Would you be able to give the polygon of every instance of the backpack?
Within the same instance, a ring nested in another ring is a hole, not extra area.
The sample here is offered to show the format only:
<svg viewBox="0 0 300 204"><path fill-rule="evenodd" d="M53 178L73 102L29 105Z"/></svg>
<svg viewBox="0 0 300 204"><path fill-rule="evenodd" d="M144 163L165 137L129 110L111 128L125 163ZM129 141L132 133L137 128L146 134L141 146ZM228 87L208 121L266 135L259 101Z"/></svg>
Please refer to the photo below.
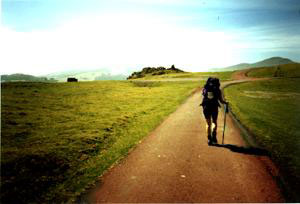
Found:
<svg viewBox="0 0 300 204"><path fill-rule="evenodd" d="M209 107L216 106L220 106L219 102L218 101L221 93L220 92L220 82L218 78L209 77L202 91L203 99L203 100L201 104L203 106L211 106Z"/></svg>

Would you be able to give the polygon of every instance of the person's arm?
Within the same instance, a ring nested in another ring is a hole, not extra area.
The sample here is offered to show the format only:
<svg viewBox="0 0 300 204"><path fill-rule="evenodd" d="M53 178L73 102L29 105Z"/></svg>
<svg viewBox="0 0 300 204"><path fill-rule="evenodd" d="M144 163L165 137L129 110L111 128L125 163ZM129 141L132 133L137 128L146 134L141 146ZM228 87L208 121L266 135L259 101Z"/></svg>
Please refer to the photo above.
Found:
<svg viewBox="0 0 300 204"><path fill-rule="evenodd" d="M224 104L228 104L228 102L224 99L222 91L220 89L219 97L219 101Z"/></svg>

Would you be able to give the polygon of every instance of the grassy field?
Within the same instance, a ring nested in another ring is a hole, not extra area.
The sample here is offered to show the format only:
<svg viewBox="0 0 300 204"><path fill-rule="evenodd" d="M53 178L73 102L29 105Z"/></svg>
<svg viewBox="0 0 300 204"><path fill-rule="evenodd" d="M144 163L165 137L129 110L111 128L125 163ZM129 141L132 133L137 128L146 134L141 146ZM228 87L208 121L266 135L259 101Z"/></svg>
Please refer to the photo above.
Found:
<svg viewBox="0 0 300 204"><path fill-rule="evenodd" d="M300 124L300 78L283 78L273 80L252 82L231 86L225 89L226 98L230 101L232 110L233 112L241 122L245 126L255 135L257 141L265 148L270 151L273 157L280 167L285 178L295 192L289 192L297 196L298 203L300 200L299 194L300 184Z"/></svg>
<svg viewBox="0 0 300 204"><path fill-rule="evenodd" d="M60 83L5 83L1 84L1 179L1 203L53 202L59 203L73 200L87 188L92 185L103 172L122 157L165 118L179 106L192 92L196 87L200 86L199 82L165 82L106 81L102 82Z"/></svg>
<svg viewBox="0 0 300 204"><path fill-rule="evenodd" d="M252 69L247 75L250 77L259 77L257 78L264 77L300 77L300 64L298 63L293 63L295 64L290 64L280 65L272 67L265 67Z"/></svg>
<svg viewBox="0 0 300 204"><path fill-rule="evenodd" d="M138 80L159 80L176 79L189 78L193 79L194 78L198 78L203 80L207 80L208 77L217 77L221 80L230 80L233 73L234 72L231 71L227 72L189 72L179 73L175 73L160 75L154 75L154 76L150 74L145 76L145 77L137 79Z"/></svg>

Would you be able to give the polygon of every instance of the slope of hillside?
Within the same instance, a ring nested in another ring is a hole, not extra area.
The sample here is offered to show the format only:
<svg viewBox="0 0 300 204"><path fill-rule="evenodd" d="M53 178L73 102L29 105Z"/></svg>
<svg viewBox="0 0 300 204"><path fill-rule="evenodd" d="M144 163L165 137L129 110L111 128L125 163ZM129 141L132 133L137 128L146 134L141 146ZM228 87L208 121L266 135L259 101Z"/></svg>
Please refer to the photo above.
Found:
<svg viewBox="0 0 300 204"><path fill-rule="evenodd" d="M257 68L250 70L247 74L247 76L252 77L259 77L257 78L264 77L300 77L300 63L294 63L290 64L287 64L269 67L263 67Z"/></svg>
<svg viewBox="0 0 300 204"><path fill-rule="evenodd" d="M49 74L48 73L47 77L51 77L61 82L66 82L68 77L74 77L78 79L80 81L85 81L104 80L124 80L128 77L126 75L120 74L114 75L109 72L109 70L104 69L101 69L97 70L83 70L75 71L77 70L71 71L61 72Z"/></svg>
<svg viewBox="0 0 300 204"><path fill-rule="evenodd" d="M288 64L295 63L295 62L287 58L277 57L273 57L254 63L242 63L235 65L223 68L218 69L214 69L214 71L231 71L245 69L259 67L267 67L284 64Z"/></svg>
<svg viewBox="0 0 300 204"><path fill-rule="evenodd" d="M48 79L47 77L37 77L32 75L28 75L19 73L15 74L7 75L1 75L1 82L11 82L22 81L39 82L54 82L56 81L52 78Z"/></svg>
<svg viewBox="0 0 300 204"><path fill-rule="evenodd" d="M287 58L275 57L271 57L273 58L270 58L260 61L256 63L254 63L250 66L254 67L271 66L285 64L296 63L291 60Z"/></svg>

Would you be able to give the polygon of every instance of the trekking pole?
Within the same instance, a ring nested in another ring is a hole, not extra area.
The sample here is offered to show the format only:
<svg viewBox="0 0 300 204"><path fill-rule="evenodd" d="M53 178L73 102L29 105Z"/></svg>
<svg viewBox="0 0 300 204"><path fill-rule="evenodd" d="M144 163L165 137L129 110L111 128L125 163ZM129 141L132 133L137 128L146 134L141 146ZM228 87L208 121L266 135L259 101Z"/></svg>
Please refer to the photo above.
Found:
<svg viewBox="0 0 300 204"><path fill-rule="evenodd" d="M224 106L224 126L223 131L222 144L224 144L224 137L226 122L226 114L228 111L228 106L226 103Z"/></svg>

